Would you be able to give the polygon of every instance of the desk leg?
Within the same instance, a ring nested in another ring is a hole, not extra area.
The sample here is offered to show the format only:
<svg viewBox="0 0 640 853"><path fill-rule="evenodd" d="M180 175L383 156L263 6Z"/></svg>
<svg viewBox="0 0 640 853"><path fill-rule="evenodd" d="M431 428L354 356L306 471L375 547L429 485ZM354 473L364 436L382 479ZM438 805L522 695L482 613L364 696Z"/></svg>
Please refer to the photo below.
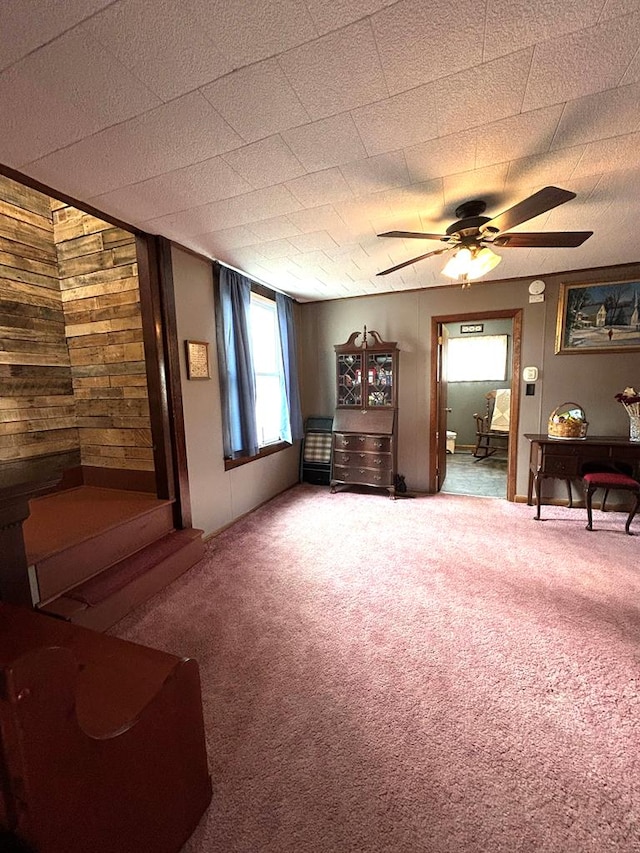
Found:
<svg viewBox="0 0 640 853"><path fill-rule="evenodd" d="M568 507L571 508L573 507L572 500L572 496L571 481L572 480L568 479L566 480L568 495Z"/></svg>
<svg viewBox="0 0 640 853"><path fill-rule="evenodd" d="M534 476L534 484L536 500L536 509L535 520L540 520L541 502L541 478L539 469Z"/></svg>

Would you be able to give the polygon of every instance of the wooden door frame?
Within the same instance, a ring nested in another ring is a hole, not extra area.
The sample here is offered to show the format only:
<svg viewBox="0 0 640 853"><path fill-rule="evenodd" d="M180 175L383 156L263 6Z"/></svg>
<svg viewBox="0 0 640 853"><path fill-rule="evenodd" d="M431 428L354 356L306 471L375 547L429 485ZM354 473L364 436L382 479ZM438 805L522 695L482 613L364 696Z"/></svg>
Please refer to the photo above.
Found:
<svg viewBox="0 0 640 853"><path fill-rule="evenodd" d="M522 323L523 309L517 308L431 316L430 396L429 439L428 483L429 492L434 493L436 489L438 433L438 342L441 326L451 322L462 323L482 320L499 319L512 319L512 338L510 429L508 448L507 487L507 500L514 502L516 495L517 456L519 429Z"/></svg>

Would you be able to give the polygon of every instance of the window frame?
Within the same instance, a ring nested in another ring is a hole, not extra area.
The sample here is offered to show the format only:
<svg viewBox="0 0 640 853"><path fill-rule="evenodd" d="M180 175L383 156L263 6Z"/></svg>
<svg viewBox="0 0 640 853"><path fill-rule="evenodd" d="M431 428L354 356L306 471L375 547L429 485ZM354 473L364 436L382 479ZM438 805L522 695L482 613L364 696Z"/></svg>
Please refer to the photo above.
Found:
<svg viewBox="0 0 640 853"><path fill-rule="evenodd" d="M292 443L282 440L265 445L260 448L258 453L244 456L240 456L234 459L223 457L225 471L232 470L255 460L267 457L288 448L293 447ZM263 285L253 282L250 287L252 298L254 294L265 299L275 303L275 292Z"/></svg>

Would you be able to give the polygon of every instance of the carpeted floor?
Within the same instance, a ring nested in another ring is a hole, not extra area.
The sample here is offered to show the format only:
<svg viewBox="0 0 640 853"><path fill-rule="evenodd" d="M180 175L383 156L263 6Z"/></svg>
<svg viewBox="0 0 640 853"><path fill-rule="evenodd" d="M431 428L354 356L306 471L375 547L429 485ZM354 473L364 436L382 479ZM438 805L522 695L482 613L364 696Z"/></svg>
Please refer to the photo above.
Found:
<svg viewBox="0 0 640 853"><path fill-rule="evenodd" d="M625 536L623 514L595 512L596 532L585 532L585 510L545 506L543 522L534 522L532 507L495 500L442 494L392 502L383 496L298 485L210 541L204 561L112 629L117 635L199 660L214 800L184 853L585 853L640 852L640 537Z"/></svg>

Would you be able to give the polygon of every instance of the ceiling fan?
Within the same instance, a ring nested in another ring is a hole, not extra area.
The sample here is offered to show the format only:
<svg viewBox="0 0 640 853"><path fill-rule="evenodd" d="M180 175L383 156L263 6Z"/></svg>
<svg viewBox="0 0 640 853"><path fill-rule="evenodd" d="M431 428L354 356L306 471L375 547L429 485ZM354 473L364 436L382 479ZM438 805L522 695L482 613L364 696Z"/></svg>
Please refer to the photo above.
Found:
<svg viewBox="0 0 640 853"><path fill-rule="evenodd" d="M467 201L456 208L455 213L459 219L447 228L444 235L420 232L390 231L377 236L436 240L446 243L445 247L418 256L376 274L380 276L389 274L426 258L449 252L454 253L442 271L445 276L463 281L463 285L470 280L478 278L493 269L503 259L489 248L495 245L504 248L577 247L592 235L593 231L522 233L508 233L510 229L574 198L575 193L553 186L544 188L492 218L480 215L486 210L486 203L482 200Z"/></svg>

